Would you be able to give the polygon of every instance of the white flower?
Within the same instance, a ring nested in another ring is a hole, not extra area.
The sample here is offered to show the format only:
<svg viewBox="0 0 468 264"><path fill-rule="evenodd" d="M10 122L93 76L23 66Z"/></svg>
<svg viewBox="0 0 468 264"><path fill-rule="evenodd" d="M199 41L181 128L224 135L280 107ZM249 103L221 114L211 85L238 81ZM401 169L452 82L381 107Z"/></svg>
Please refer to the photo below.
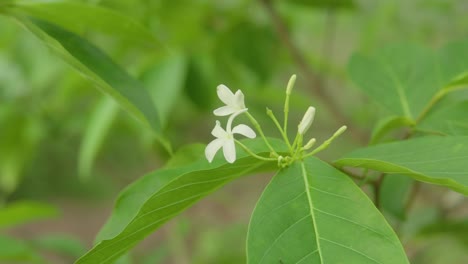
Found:
<svg viewBox="0 0 468 264"><path fill-rule="evenodd" d="M244 102L244 94L239 89L235 94L226 86L222 84L217 86L217 93L220 100L227 105L221 107L214 110L214 114L217 116L226 116L246 109Z"/></svg>
<svg viewBox="0 0 468 264"><path fill-rule="evenodd" d="M307 109L307 110L304 116L298 126L298 133L302 135L308 130L312 123L314 119L315 113L315 108L311 106Z"/></svg>
<svg viewBox="0 0 468 264"><path fill-rule="evenodd" d="M236 113L229 118L227 125L226 130L222 128L219 121L217 121L215 126L211 133L216 138L207 145L205 149L205 155L208 161L211 163L215 155L219 149L223 148L223 153L225 158L229 163L233 163L236 159L236 151L235 147L234 134L240 134L245 136L249 138L255 138L256 136L255 132L251 128L246 125L242 124L235 126L231 131L232 120L233 122L234 117L243 112L243 111Z"/></svg>

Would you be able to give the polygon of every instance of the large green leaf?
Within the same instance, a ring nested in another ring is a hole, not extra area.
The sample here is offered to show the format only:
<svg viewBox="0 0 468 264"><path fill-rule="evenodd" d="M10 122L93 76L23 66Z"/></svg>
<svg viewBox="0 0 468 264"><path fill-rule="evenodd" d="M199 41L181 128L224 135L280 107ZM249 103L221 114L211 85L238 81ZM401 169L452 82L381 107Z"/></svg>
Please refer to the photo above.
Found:
<svg viewBox="0 0 468 264"><path fill-rule="evenodd" d="M394 114L415 120L433 96L443 86L437 76L436 59L432 51L418 46L401 44L400 45L390 46L380 50L375 56L371 57L360 54L356 54L352 57L348 67L352 80L368 95L381 104Z"/></svg>
<svg viewBox="0 0 468 264"><path fill-rule="evenodd" d="M425 111L432 99L436 96L441 96L455 86L459 87L461 83L452 83L468 72L468 64L465 59L468 55L468 41L461 41L446 46L437 53L428 49L414 45L406 44L393 45L382 49L372 56L356 54L351 58L348 69L352 79L364 92L388 109L393 114L405 117L416 122ZM446 87L447 91L437 94Z"/></svg>
<svg viewBox="0 0 468 264"><path fill-rule="evenodd" d="M17 226L26 223L55 217L59 214L58 210L54 206L47 204L39 202L33 201L19 201L12 203L3 208L0 208L0 229Z"/></svg>
<svg viewBox="0 0 468 264"><path fill-rule="evenodd" d="M257 204L250 223L247 241L248 263L262 264L277 263L295 263L299 264L318 263L408 263L404 250L396 235L380 213L369 199L348 177L332 167L316 158L312 157L302 162L296 162L289 167L279 172L268 185Z"/></svg>
<svg viewBox="0 0 468 264"><path fill-rule="evenodd" d="M109 220L98 235L97 241L101 241L93 249L79 259L76 263L111 263L163 224L197 201L213 192L232 180L245 175L265 171L270 171L277 167L276 162L260 161L239 150L238 159L234 164L227 163L218 155L210 165L204 157L191 164L181 167L158 170L143 177L131 185L121 193L116 203L115 210ZM267 149L261 139L245 141L253 151L267 155ZM276 142L275 146L282 148L281 142ZM198 156L204 156L201 152Z"/></svg>
<svg viewBox="0 0 468 264"><path fill-rule="evenodd" d="M103 92L111 96L126 110L145 124L152 128L157 132L161 131L159 117L152 100L148 93L140 82L131 76L122 68L114 62L105 53L85 39L58 26L42 20L25 18L17 15L18 20L48 45L62 58L86 77L94 81L98 88Z"/></svg>
<svg viewBox="0 0 468 264"><path fill-rule="evenodd" d="M15 1L14 10L25 13L30 16L44 20L60 26L76 34L81 35L89 31L96 31L114 37L116 37L132 45L138 45L142 47L160 48L160 44L150 31L130 17L116 11L102 7L85 3L66 1Z"/></svg>
<svg viewBox="0 0 468 264"><path fill-rule="evenodd" d="M408 175L420 181L446 186L464 194L468 196L468 170L466 166L468 162L468 137L464 136L452 137L426 137L362 148L354 151L348 154L336 161L336 166L346 166L367 168L391 174L395 173Z"/></svg>
<svg viewBox="0 0 468 264"><path fill-rule="evenodd" d="M431 132L440 133L448 135L468 135L468 101L463 101L463 102L452 104L448 106L436 110L430 113L417 127L419 129Z"/></svg>

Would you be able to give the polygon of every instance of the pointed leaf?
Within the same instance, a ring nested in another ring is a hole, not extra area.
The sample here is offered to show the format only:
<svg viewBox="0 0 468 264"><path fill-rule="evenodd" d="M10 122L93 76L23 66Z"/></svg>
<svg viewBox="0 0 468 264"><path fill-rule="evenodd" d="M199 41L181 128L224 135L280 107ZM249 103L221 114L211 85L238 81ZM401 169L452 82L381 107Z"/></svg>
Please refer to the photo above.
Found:
<svg viewBox="0 0 468 264"><path fill-rule="evenodd" d="M395 173L408 175L420 181L436 184L448 187L463 194L468 195L468 171L466 167L468 163L468 137L464 136L454 137L426 137L362 148L351 152L335 162L336 166L346 166L367 168L391 174Z"/></svg>
<svg viewBox="0 0 468 264"><path fill-rule="evenodd" d="M145 124L152 128L155 132L160 132L160 123L157 111L148 93L140 82L131 76L123 69L109 58L105 53L85 39L58 26L42 20L34 19L28 19L17 15L17 19L31 31L54 50L63 59L86 77L93 81L101 91L111 96L126 110Z"/></svg>
<svg viewBox="0 0 468 264"><path fill-rule="evenodd" d="M110 263L129 250L145 237L149 235L167 221L174 217L197 201L213 192L229 182L239 177L263 171L271 171L277 167L276 162L260 161L239 150L238 158L234 164L230 164L224 161L220 152L210 165L205 158L203 152L199 153L199 160L191 164L181 167L158 170L143 177L128 187L120 195L116 204L115 210L109 220L98 235L97 241L101 241L95 247L76 262L80 264L87 263ZM269 152L260 138L244 142L252 150L262 155L267 156ZM277 149L284 149L283 143L275 141Z"/></svg>
<svg viewBox="0 0 468 264"><path fill-rule="evenodd" d="M306 264L311 263L389 263L408 263L404 250L396 235L380 213L369 199L348 177L329 165L315 158L311 157L302 162L297 162L279 172L268 185L257 204L250 223L247 241L248 262L253 264L288 263Z"/></svg>

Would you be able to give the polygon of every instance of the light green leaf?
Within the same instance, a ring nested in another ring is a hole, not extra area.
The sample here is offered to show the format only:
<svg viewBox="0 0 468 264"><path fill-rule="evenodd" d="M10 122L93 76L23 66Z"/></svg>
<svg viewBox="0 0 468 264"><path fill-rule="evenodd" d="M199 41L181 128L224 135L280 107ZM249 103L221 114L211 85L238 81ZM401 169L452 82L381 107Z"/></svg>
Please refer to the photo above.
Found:
<svg viewBox="0 0 468 264"><path fill-rule="evenodd" d="M406 204L409 197L409 193L414 182L412 178L402 175L394 174L389 176L385 177L381 184L380 198L380 203L381 207L384 211L401 220L406 220Z"/></svg>
<svg viewBox="0 0 468 264"><path fill-rule="evenodd" d="M30 20L23 17L17 16L18 20L54 50L58 55L86 77L94 81L98 88L103 92L111 96L126 110L149 127L153 128L157 133L161 130L158 114L152 101L150 96L141 83L131 76L123 69L115 63L103 52L85 39L60 27L45 21L34 19Z"/></svg>
<svg viewBox="0 0 468 264"><path fill-rule="evenodd" d="M448 135L468 135L468 101L464 101L462 102L456 103L433 111L429 113L427 117L417 126L418 129L427 131L432 132L440 133Z"/></svg>
<svg viewBox="0 0 468 264"><path fill-rule="evenodd" d="M257 204L251 219L247 241L247 254L248 262L253 264L288 263L306 264L313 263L408 263L404 250L396 235L380 213L369 199L348 177L329 165L315 158L311 157L302 162L297 162L279 172L268 185Z"/></svg>
<svg viewBox="0 0 468 264"><path fill-rule="evenodd" d="M440 50L439 55L439 60L441 65L440 70L442 80L446 83L452 82L450 86L458 86L463 84L467 85L468 69L468 39L458 41L454 42L448 44Z"/></svg>
<svg viewBox="0 0 468 264"><path fill-rule="evenodd" d="M22 260L23 263L46 263L42 259L30 246L23 242L19 240L6 236L0 235L0 259L1 263L14 263L19 262L20 264Z"/></svg>
<svg viewBox="0 0 468 264"><path fill-rule="evenodd" d="M85 133L82 139L79 152L78 163L78 172L82 180L87 180L91 174L92 167L98 153L111 127L113 122L117 116L119 109L117 103L108 97L103 97L93 111L90 118L89 122L86 127Z"/></svg>
<svg viewBox="0 0 468 264"><path fill-rule="evenodd" d="M50 22L76 34L81 35L89 31L96 31L125 41L131 45L138 45L141 47L161 48L160 44L150 31L130 17L116 11L102 7L85 3L66 1L15 1L14 10L24 13L30 16Z"/></svg>
<svg viewBox="0 0 468 264"><path fill-rule="evenodd" d="M173 108L177 106L177 102L180 98L184 85L184 80L186 79L187 65L187 60L183 54L173 53L172 55L157 62L148 69L146 71L142 76L142 81L148 89L160 115L162 127L166 126L168 122L170 114L173 112Z"/></svg>
<svg viewBox="0 0 468 264"><path fill-rule="evenodd" d="M452 137L426 137L379 145L358 149L346 155L335 162L337 166L346 166L367 168L383 172L389 174L402 174L410 176L420 181L436 184L448 187L463 194L468 195L468 171L466 167L468 163L468 137L456 136Z"/></svg>
<svg viewBox="0 0 468 264"><path fill-rule="evenodd" d="M380 121L376 126L372 132L370 143L370 145L375 144L381 140L387 133L395 129L407 126L411 126L414 125L414 122L406 117L400 116L392 116L387 118Z"/></svg>
<svg viewBox="0 0 468 264"><path fill-rule="evenodd" d="M189 165L175 168L158 170L143 177L129 186L120 195L116 203L115 210L109 220L99 234L97 239L99 243L91 250L76 262L80 264L87 263L110 263L129 250L145 237L157 229L163 224L197 201L213 192L229 182L239 177L260 172L274 170L277 166L276 162L266 162L255 159L240 150L235 164L230 164L223 160L219 153L211 165L206 160L203 153L199 153L199 160ZM265 156L269 153L261 139L255 139L244 142L250 149ZM285 149L281 142L274 141L277 149Z"/></svg>
<svg viewBox="0 0 468 264"><path fill-rule="evenodd" d="M356 54L351 58L348 69L352 79L365 93L376 101L380 103L395 115L407 117L408 119L415 120L437 91L441 89L443 85L438 77L438 70L436 67L436 59L432 51L418 46L401 44L384 48L372 57Z"/></svg>
<svg viewBox="0 0 468 264"><path fill-rule="evenodd" d="M3 208L0 208L0 229L12 227L31 222L39 220L47 219L56 217L59 213L56 207L48 204L34 201L19 201L12 203Z"/></svg>

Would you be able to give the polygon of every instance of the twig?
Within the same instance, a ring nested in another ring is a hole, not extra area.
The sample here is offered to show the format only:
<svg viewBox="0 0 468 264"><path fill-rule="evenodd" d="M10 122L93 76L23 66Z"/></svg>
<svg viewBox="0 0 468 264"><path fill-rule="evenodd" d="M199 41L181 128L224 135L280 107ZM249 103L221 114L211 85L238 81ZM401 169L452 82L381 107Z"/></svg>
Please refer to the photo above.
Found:
<svg viewBox="0 0 468 264"><path fill-rule="evenodd" d="M346 124L352 124L353 122L341 112L338 104L331 95L329 95L322 84L323 83L318 75L312 70L302 54L292 41L292 39L288 31L286 24L273 5L272 0L260 0L270 16L278 34L280 39L289 51L294 61L295 61L310 87L317 97L327 105L334 120L341 125ZM365 134L357 130L351 130L350 134L359 142L363 143L367 137ZM327 29L334 26L334 16L329 16L327 20ZM327 41L333 41L333 30L327 38Z"/></svg>

